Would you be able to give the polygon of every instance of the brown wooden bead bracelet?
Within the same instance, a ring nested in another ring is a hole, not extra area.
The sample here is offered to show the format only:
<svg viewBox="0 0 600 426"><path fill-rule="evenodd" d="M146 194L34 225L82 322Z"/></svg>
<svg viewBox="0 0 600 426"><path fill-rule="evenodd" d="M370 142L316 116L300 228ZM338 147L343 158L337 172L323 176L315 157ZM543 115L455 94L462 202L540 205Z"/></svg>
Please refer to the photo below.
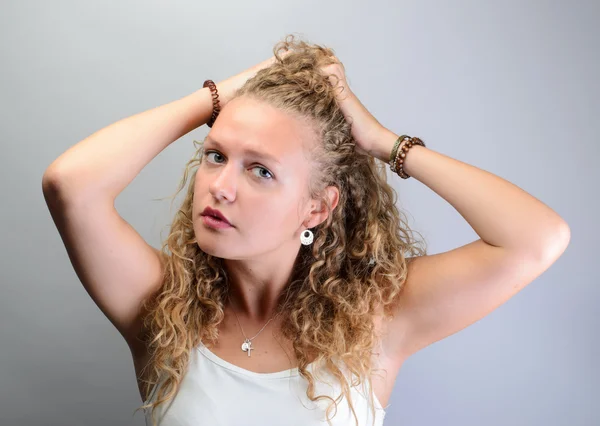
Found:
<svg viewBox="0 0 600 426"><path fill-rule="evenodd" d="M403 171L404 160L409 149L415 145L419 145L426 147L425 143L419 137L410 137L406 135L401 135L396 141L391 152L389 163L390 167L393 172L398 174L401 178L406 179L411 177Z"/></svg>

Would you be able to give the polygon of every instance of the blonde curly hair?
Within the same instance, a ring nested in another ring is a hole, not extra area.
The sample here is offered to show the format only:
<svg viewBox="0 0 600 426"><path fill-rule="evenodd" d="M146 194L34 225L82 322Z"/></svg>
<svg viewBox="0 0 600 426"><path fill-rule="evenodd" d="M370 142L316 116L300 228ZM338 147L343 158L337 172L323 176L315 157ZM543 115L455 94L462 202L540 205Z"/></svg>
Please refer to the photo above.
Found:
<svg viewBox="0 0 600 426"><path fill-rule="evenodd" d="M403 213L396 207L397 193L387 182L386 169L387 164L371 156L357 153L350 124L343 115L330 80L319 70L336 60L333 49L311 44L288 35L272 49L277 60L270 66L261 70L237 90L234 97L245 96L262 101L307 120L316 130L321 140L310 156L312 171L308 188L312 197L323 201L329 212L328 219L314 229L314 244L300 248L290 283L280 296L281 333L292 342L299 374L308 381L307 396L312 401L328 398L327 421L334 406L345 396L358 426L358 419L350 397L350 388L367 380L371 390L372 352L377 339L373 318L379 308L389 320L405 282L409 257L426 254L425 243L416 241ZM154 408L175 396L188 366L190 351L204 341L217 342L218 327L224 317L224 306L228 292L227 273L221 259L207 254L198 247L193 227L192 214L195 176L203 155L203 142L194 141L197 150L186 166L183 178L175 195L183 189L191 172L192 179L180 208L172 221L169 234L161 249L165 272L160 290L145 301L144 336L151 355L148 366L150 373L146 382L147 395L162 380L156 399L135 409L151 408L154 426ZM312 362L321 363L340 382L342 393L335 400L327 395L315 395L315 379L306 367ZM323 189L333 184L339 189L339 203L333 211ZM351 384L336 363L342 361L352 376Z"/></svg>

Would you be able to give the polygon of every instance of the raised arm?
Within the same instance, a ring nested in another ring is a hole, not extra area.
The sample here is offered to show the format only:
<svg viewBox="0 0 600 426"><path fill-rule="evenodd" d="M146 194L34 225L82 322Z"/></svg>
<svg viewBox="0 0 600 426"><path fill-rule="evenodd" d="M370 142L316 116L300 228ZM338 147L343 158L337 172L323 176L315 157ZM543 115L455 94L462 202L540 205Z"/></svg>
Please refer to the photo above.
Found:
<svg viewBox="0 0 600 426"><path fill-rule="evenodd" d="M118 121L94 133L69 149L54 161L44 173L42 185L44 197L77 276L96 304L124 337L132 349L136 347L144 313L140 310L142 301L158 289L162 283L163 269L162 253L146 243L138 233L119 215L114 206L115 198L155 156L177 139L206 122L212 113L212 99L208 88L203 88L183 98Z"/></svg>

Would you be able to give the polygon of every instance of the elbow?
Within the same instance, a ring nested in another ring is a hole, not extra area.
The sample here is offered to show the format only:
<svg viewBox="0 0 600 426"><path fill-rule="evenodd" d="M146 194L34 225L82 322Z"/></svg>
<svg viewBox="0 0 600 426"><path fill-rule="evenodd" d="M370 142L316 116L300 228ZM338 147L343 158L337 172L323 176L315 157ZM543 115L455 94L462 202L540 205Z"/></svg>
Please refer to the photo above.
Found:
<svg viewBox="0 0 600 426"><path fill-rule="evenodd" d="M57 184L58 180L57 176L57 172L50 166L45 171L42 177L42 189L44 194L50 193L55 191Z"/></svg>
<svg viewBox="0 0 600 426"><path fill-rule="evenodd" d="M566 222L563 221L547 234L546 241L542 249L538 251L538 260L548 266L555 262L566 250L570 242L571 236L570 228Z"/></svg>
<svg viewBox="0 0 600 426"><path fill-rule="evenodd" d="M55 166L51 164L45 171L42 178L42 189L44 194L55 194L63 181L64 181L64 177L62 177L62 172Z"/></svg>
<svg viewBox="0 0 600 426"><path fill-rule="evenodd" d="M46 203L49 209L54 209L59 207L60 195L60 179L57 172L50 167L44 172L42 179L42 192Z"/></svg>
<svg viewBox="0 0 600 426"><path fill-rule="evenodd" d="M559 258L565 251L570 241L570 229L566 222L562 221L560 223L542 232L537 232L533 235L528 236L526 241L521 242L516 248L510 250L519 260L525 261L533 265L539 265L547 268Z"/></svg>
<svg viewBox="0 0 600 426"><path fill-rule="evenodd" d="M62 208L66 206L66 202L74 198L72 195L66 196L72 192L69 188L73 185L74 180L63 171L52 165L45 170L42 179L42 193L47 204L50 209L58 208Z"/></svg>

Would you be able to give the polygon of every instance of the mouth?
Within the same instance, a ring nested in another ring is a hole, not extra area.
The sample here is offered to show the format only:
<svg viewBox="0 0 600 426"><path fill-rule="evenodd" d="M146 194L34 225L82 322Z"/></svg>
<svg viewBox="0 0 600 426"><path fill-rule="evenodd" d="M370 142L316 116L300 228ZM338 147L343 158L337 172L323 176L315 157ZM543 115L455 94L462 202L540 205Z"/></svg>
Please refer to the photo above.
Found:
<svg viewBox="0 0 600 426"><path fill-rule="evenodd" d="M214 209L209 206L207 206L200 215L204 217L209 217L214 219L225 223L231 226L233 226L223 214L218 210Z"/></svg>
<svg viewBox="0 0 600 426"><path fill-rule="evenodd" d="M228 228L232 228L233 226L226 221L220 219L220 218L210 215L202 215L202 220L205 225L212 228L221 229Z"/></svg>

